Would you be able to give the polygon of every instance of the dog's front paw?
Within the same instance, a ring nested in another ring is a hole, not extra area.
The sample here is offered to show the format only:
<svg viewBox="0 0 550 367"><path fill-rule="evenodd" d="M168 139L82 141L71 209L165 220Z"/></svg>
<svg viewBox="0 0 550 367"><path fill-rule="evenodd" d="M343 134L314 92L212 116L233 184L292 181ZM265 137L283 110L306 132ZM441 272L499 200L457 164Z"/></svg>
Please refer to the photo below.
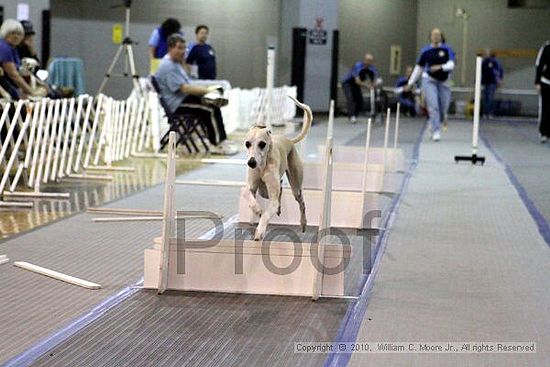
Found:
<svg viewBox="0 0 550 367"><path fill-rule="evenodd" d="M265 233L265 231L258 228L257 227L254 238L255 241L259 241L263 240Z"/></svg>

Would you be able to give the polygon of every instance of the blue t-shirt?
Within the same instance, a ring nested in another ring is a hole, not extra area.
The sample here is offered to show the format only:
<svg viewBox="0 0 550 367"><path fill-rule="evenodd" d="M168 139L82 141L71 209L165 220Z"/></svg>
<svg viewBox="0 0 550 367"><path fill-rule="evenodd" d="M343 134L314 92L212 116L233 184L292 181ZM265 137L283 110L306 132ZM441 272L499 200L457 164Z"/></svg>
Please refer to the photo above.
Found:
<svg viewBox="0 0 550 367"><path fill-rule="evenodd" d="M16 48L12 46L3 39L0 39L0 64L12 62L15 64L17 68L19 68L21 64L20 58Z"/></svg>
<svg viewBox="0 0 550 367"><path fill-rule="evenodd" d="M347 83L345 82L350 82L356 78L354 77L359 77L361 81L365 81L367 77L373 82L379 77L379 73L375 66L371 65L366 68L364 62L357 62L343 79L342 82Z"/></svg>
<svg viewBox="0 0 550 367"><path fill-rule="evenodd" d="M4 39L0 39L0 66L5 63L13 62L18 70L21 64L19 55L17 49L9 44ZM0 85L13 97L11 98L17 99L19 94L18 89L16 85L9 77L5 72L3 77L0 81Z"/></svg>
<svg viewBox="0 0 550 367"><path fill-rule="evenodd" d="M435 48L431 44L424 47L421 50L419 58L417 62L418 65L424 68L425 72L431 77L437 80L442 81L446 81L450 75L450 71L438 70L436 72L432 72L429 70L430 66L444 64L450 60L455 61L455 54L451 47L444 43Z"/></svg>
<svg viewBox="0 0 550 367"><path fill-rule="evenodd" d="M166 102L171 113L174 113L181 104L187 95L181 91L181 86L185 84L190 84L190 80L181 64L175 62L169 57L164 57L161 62L155 76L158 82L160 88L160 92L163 98Z"/></svg>
<svg viewBox="0 0 550 367"><path fill-rule="evenodd" d="M216 59L214 49L210 45L206 44L195 44L188 53L186 60L186 64L196 64L198 67L198 71L199 79L216 79Z"/></svg>
<svg viewBox="0 0 550 367"><path fill-rule="evenodd" d="M481 83L484 85L496 84L498 80L502 80L503 76L503 69L500 63L493 57L483 58L482 67L482 78Z"/></svg>
<svg viewBox="0 0 550 367"><path fill-rule="evenodd" d="M167 37L163 35L160 28L156 28L152 33L149 40L149 46L155 48L154 57L158 59L162 58L167 52L168 48ZM183 32L177 32L177 34L183 36Z"/></svg>

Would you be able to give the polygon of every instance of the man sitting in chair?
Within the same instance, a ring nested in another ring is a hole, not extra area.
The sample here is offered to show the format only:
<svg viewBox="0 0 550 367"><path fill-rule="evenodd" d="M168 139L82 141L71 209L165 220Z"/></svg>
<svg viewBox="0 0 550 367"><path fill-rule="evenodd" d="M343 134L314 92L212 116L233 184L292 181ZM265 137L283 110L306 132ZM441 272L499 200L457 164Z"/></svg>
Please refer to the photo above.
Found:
<svg viewBox="0 0 550 367"><path fill-rule="evenodd" d="M178 114L180 109L184 108L189 109L189 107L183 107L182 104L188 104L201 105L196 108L192 108L193 113L197 115L201 120L206 128L209 142L211 143L210 151L215 154L231 155L237 153L236 149L227 143L227 138L219 105L222 99L215 99L201 98L217 89L217 87L205 87L191 84L191 80L183 68L183 64L185 57L186 41L178 34L173 34L167 38L168 49L167 54L162 60L155 76L160 88L160 93L168 106L172 113Z"/></svg>

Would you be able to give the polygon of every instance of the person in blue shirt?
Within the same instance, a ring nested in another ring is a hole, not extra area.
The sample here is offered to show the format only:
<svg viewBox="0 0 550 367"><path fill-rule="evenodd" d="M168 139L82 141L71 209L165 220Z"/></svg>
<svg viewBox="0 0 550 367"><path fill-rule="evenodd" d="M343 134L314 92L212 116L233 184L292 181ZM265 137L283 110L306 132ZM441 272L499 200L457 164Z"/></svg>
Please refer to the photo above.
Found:
<svg viewBox="0 0 550 367"><path fill-rule="evenodd" d="M496 58L495 54L489 50L485 50L483 57L482 68L482 74L481 83L483 86L483 100L482 104L483 108L483 114L488 118L492 118L494 110L494 98L496 90L500 85L503 78L504 71L502 66Z"/></svg>
<svg viewBox="0 0 550 367"><path fill-rule="evenodd" d="M159 59L163 58L166 53L168 48L167 41L168 37L176 32L182 36L184 35L181 32L181 26L180 22L176 19L172 18L168 18L162 23L160 27L156 28L152 33L149 40L150 56L154 59Z"/></svg>
<svg viewBox="0 0 550 367"><path fill-rule="evenodd" d="M440 131L442 122L445 121L447 112L449 106L451 93L448 83L450 75L455 65L455 54L451 47L445 43L442 33L439 28L433 28L430 33L430 44L422 48L417 63L407 84L406 90L411 90L418 79L422 74L422 91L427 105L433 141L439 141L441 137Z"/></svg>
<svg viewBox="0 0 550 367"><path fill-rule="evenodd" d="M160 93L168 106L169 112L177 114L183 103L197 105L192 111L200 118L207 130L208 139L212 145L210 149L212 153L232 155L238 152L225 141L227 137L220 108L210 105L203 105L201 97L211 92L210 88L192 84L191 80L184 69L183 64L185 53L185 40L179 34L173 34L167 40L168 48L167 55L163 58L155 75L155 77L159 85Z"/></svg>
<svg viewBox="0 0 550 367"><path fill-rule="evenodd" d="M347 74L342 81L342 86L346 99L348 117L351 123L355 123L357 121L357 117L363 109L363 98L361 88L365 88L372 89L377 85L381 84L380 74L374 65L374 58L372 54L366 53L363 61L357 62Z"/></svg>
<svg viewBox="0 0 550 367"><path fill-rule="evenodd" d="M188 54L185 62L189 65L197 65L198 69L198 78L200 79L215 80L217 75L216 70L216 59L215 52L211 45L207 44L209 33L209 28L205 25L202 24L197 26L195 30L196 38L196 43L190 45Z"/></svg>
<svg viewBox="0 0 550 367"><path fill-rule="evenodd" d="M400 110L403 114L408 115L412 117L416 117L416 100L415 91L408 90L404 90L404 87L407 86L408 82L413 70L413 66L407 65L405 71L405 75L400 77L397 82L395 91L398 96L398 101L401 106Z"/></svg>
<svg viewBox="0 0 550 367"><path fill-rule="evenodd" d="M2 67L4 74L0 81L1 86L10 94L13 99L24 98L33 95L33 91L29 84L23 79L18 70L21 65L21 61L16 47L23 41L24 35L24 29L20 22L13 19L6 19L0 27L0 67Z"/></svg>

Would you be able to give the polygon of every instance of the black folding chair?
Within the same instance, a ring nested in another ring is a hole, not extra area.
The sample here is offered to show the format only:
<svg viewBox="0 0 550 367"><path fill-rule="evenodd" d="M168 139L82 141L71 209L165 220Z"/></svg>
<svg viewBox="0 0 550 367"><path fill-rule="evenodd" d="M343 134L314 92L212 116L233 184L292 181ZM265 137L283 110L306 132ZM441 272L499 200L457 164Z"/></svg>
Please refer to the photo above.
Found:
<svg viewBox="0 0 550 367"><path fill-rule="evenodd" d="M204 139L205 129L200 118L189 108L183 108L178 110L178 113L172 113L168 107L166 102L160 92L160 88L158 82L154 76L149 77L153 88L159 97L159 101L170 125L169 131L161 138L160 145L160 151L168 144L168 139L170 131L175 131L178 136L176 146L181 144L185 146L189 153L198 153L201 151L193 139L193 133L197 136L207 153L209 148Z"/></svg>

